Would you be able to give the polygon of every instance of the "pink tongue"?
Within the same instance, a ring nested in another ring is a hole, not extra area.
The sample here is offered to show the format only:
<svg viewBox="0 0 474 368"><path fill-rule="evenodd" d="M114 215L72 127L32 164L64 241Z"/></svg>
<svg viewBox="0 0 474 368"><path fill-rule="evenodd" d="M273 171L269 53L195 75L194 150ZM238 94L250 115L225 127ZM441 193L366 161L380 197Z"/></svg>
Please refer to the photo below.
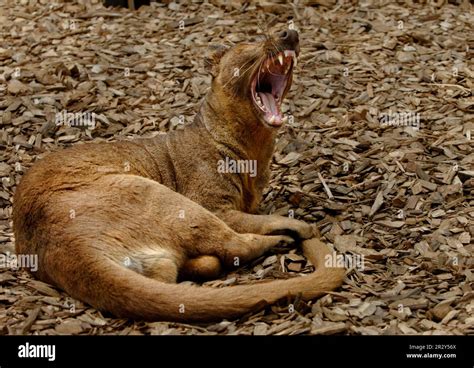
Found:
<svg viewBox="0 0 474 368"><path fill-rule="evenodd" d="M267 93L259 92L259 95L264 105L269 109L272 114L278 116L279 114L278 110L274 96L270 93Z"/></svg>

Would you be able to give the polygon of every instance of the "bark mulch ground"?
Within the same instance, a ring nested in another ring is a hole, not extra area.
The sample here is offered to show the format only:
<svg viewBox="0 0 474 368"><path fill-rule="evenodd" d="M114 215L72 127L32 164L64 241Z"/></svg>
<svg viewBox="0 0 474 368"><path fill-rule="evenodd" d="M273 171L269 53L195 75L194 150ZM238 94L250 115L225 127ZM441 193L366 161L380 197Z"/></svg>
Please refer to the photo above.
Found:
<svg viewBox="0 0 474 368"><path fill-rule="evenodd" d="M474 156L473 151L474 115L473 79L474 13L469 2L395 3L378 1L313 1L311 6L261 1L252 5L215 1L185 5L153 3L136 11L106 8L96 1L63 4L46 1L19 1L4 3L0 9L0 245L0 261L15 252L11 225L12 195L24 171L45 153L75 144L156 135L182 126L193 119L197 104L209 87L210 77L205 73L202 56L210 43L233 43L261 38L264 31L293 26L300 31L302 52L285 108L290 120L279 136L273 163L273 177L262 204L262 210L299 218L316 225L324 241L333 245L348 267L347 279L341 288L313 302L287 301L237 320L209 324L147 323L113 318L70 298L64 293L4 264L0 271L0 334L238 334L273 335L320 334L472 334L474 330L473 254L474 220ZM293 276L311 270L300 250L279 249L209 285L217 287ZM56 113L95 113L95 129L83 129L56 124Z"/></svg>

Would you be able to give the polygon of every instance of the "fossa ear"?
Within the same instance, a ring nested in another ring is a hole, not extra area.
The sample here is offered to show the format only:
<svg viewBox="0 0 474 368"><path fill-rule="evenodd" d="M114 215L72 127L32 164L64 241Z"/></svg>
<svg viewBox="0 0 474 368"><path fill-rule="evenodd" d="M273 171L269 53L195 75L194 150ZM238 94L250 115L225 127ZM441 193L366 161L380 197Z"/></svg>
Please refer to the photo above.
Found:
<svg viewBox="0 0 474 368"><path fill-rule="evenodd" d="M218 73L218 68L220 61L225 53L229 50L229 47L221 44L217 45L213 45L209 46L209 51L208 55L204 59L204 64L207 71L214 77L216 77Z"/></svg>

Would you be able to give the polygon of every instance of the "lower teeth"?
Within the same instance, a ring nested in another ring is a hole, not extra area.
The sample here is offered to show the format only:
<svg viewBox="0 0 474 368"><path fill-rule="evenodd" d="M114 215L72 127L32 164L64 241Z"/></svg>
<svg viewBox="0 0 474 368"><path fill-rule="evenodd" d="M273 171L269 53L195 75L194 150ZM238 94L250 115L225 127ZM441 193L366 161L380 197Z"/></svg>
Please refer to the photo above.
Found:
<svg viewBox="0 0 474 368"><path fill-rule="evenodd" d="M266 110L260 97L257 95L255 98L255 100L258 106L265 111Z"/></svg>

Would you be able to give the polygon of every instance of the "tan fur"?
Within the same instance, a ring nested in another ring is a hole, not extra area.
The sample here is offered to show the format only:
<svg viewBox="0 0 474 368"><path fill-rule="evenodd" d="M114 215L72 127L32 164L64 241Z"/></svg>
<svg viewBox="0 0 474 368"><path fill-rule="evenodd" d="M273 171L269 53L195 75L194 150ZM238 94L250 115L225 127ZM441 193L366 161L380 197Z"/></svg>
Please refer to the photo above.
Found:
<svg viewBox="0 0 474 368"><path fill-rule="evenodd" d="M260 43L236 45L232 49L215 53L209 65L214 76L211 89L204 100L193 123L183 129L153 138L102 144L87 144L50 154L32 167L22 180L15 193L13 218L17 253L37 254L39 258L38 278L61 288L74 297L118 316L152 320L198 321L236 317L288 296L300 295L305 299L315 298L343 283L344 270L324 267L324 257L330 250L313 236L312 226L300 221L283 217L254 214L269 178L269 166L274 147L276 129L262 123L249 97L250 78L262 60L280 41L275 38ZM256 258L278 243L292 243L293 238L305 239L302 244L306 255L316 266L316 272L303 277L219 289L176 284L178 278L216 278L223 268L230 268ZM225 174L217 172L217 162L227 156L236 159L257 160L258 175L252 178L247 174ZM249 64L251 68L239 78L232 76L234 68Z"/></svg>

